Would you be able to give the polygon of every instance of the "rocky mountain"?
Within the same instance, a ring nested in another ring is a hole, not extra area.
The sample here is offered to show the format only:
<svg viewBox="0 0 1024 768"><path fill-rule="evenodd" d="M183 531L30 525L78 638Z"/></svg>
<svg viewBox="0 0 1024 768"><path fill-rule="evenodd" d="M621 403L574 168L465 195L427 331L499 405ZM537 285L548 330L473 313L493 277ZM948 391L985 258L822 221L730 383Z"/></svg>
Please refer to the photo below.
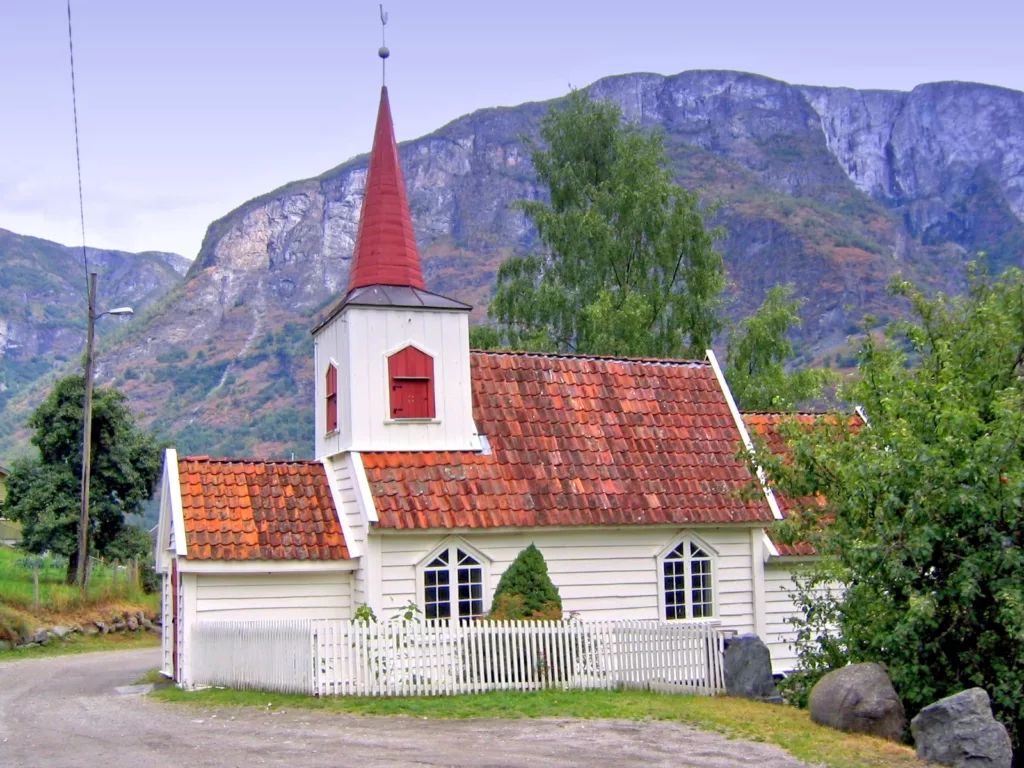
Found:
<svg viewBox="0 0 1024 768"><path fill-rule="evenodd" d="M730 314L739 318L755 308L771 285L791 281L808 301L799 343L805 360L840 362L849 335L866 312L885 318L895 313L884 287L896 272L936 289L958 290L967 260L980 258L997 270L1024 258L1024 93L982 85L950 82L922 85L908 93L799 86L738 72L696 71L670 76L635 74L601 79L588 89L595 97L617 101L629 119L662 130L679 182L720 205L715 217L728 233L722 244L730 280ZM312 444L310 329L314 316L345 289L368 163L363 155L314 178L295 182L242 205L211 225L183 284L103 356L101 374L122 384L146 419L188 451L222 454L308 454ZM484 318L496 270L505 256L535 247L535 232L512 202L541 196L522 136L533 136L550 103L533 103L510 108L483 109L401 147L402 162L429 289L475 304L475 319ZM402 95L391 97L397 123L402 121ZM372 135L373 115L365 115L367 147Z"/></svg>
<svg viewBox="0 0 1024 768"><path fill-rule="evenodd" d="M87 314L86 279L81 249L0 229L0 431L4 429L6 403L17 400L20 393L31 388L36 381L68 362L77 360L84 350ZM97 297L100 308L128 305L139 311L153 305L181 280L191 262L178 254L158 252L133 253L87 248L89 263L99 273ZM101 338L132 320L107 316L97 322L97 334Z"/></svg>

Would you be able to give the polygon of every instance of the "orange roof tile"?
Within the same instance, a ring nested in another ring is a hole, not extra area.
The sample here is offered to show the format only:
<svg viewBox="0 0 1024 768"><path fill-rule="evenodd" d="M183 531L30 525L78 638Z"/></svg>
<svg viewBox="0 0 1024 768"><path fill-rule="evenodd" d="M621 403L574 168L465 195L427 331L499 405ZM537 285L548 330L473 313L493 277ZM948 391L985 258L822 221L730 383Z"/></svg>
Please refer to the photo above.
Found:
<svg viewBox="0 0 1024 768"><path fill-rule="evenodd" d="M315 461L280 461L181 457L178 462L188 560L336 560L349 557L323 465Z"/></svg>
<svg viewBox="0 0 1024 768"><path fill-rule="evenodd" d="M787 450L784 437L779 430L779 425L783 423L798 423L810 426L823 417L835 417L837 414L803 412L793 413L769 412L743 413L741 414L749 431L757 435L762 439L769 450L776 454L784 454ZM769 535L780 556L787 557L816 555L816 549L808 542L802 541L786 544L780 541L777 536ZM775 490L774 494L783 516L787 517L794 508L807 504L810 499L800 499L797 503ZM849 417L851 425L856 429L863 423L859 415L855 413ZM816 499L814 503L823 504L825 499Z"/></svg>
<svg viewBox="0 0 1024 768"><path fill-rule="evenodd" d="M742 500L737 493L750 482L750 475L737 454L743 443L711 366L705 362L630 360L538 354L473 352L470 359L475 424L489 442L490 452L364 452L362 457L379 516L379 527L397 529L769 522L774 518L763 497Z"/></svg>

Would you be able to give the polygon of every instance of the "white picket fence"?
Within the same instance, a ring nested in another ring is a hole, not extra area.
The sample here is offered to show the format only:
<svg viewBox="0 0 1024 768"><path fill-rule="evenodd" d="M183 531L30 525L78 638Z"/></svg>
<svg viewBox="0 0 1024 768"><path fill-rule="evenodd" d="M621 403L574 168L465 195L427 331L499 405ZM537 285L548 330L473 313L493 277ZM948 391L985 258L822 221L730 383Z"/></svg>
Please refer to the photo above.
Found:
<svg viewBox="0 0 1024 768"><path fill-rule="evenodd" d="M532 622L476 621L468 624L429 621L425 622L278 621L274 622L199 622L192 631L193 684L326 695L400 696L445 695L502 690L530 691L546 688L606 689L621 686L648 687L653 683L665 684L674 691L708 695L724 692L724 639L732 634L707 623L665 623L641 621L591 622L568 621Z"/></svg>

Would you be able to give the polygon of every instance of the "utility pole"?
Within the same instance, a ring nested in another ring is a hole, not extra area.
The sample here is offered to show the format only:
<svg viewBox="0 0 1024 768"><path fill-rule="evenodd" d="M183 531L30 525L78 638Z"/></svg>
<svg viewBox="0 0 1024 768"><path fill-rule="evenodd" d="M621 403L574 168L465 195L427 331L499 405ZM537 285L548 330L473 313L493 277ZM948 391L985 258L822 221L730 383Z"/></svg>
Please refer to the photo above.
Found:
<svg viewBox="0 0 1024 768"><path fill-rule="evenodd" d="M82 466L81 477L81 502L78 543L77 583L84 594L87 586L88 543L89 519L89 494L91 470L91 449L93 370L93 350L94 344L97 273L93 272L89 276L88 317L84 386L85 390L84 401Z"/></svg>
<svg viewBox="0 0 1024 768"><path fill-rule="evenodd" d="M134 310L130 307L121 307L97 314L96 309L96 297L97 273L93 272L89 274L88 319L85 365L83 419L83 438L81 484L81 502L78 541L78 558L76 580L84 595L87 587L88 565L89 500L91 471L91 445L95 322L104 315L132 315Z"/></svg>

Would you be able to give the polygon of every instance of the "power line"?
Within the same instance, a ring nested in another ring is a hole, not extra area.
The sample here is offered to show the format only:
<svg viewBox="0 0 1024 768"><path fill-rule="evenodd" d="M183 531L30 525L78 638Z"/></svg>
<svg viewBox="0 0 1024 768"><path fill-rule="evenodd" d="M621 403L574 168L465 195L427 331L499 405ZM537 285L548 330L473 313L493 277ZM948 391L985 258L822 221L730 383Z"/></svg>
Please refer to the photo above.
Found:
<svg viewBox="0 0 1024 768"><path fill-rule="evenodd" d="M86 278L86 290L89 291L89 266L86 245L84 214L84 205L82 187L82 179L80 158L79 133L77 115L77 105L73 49L71 6L71 0L67 0L68 30L72 96L77 173L82 245L82 255Z"/></svg>

